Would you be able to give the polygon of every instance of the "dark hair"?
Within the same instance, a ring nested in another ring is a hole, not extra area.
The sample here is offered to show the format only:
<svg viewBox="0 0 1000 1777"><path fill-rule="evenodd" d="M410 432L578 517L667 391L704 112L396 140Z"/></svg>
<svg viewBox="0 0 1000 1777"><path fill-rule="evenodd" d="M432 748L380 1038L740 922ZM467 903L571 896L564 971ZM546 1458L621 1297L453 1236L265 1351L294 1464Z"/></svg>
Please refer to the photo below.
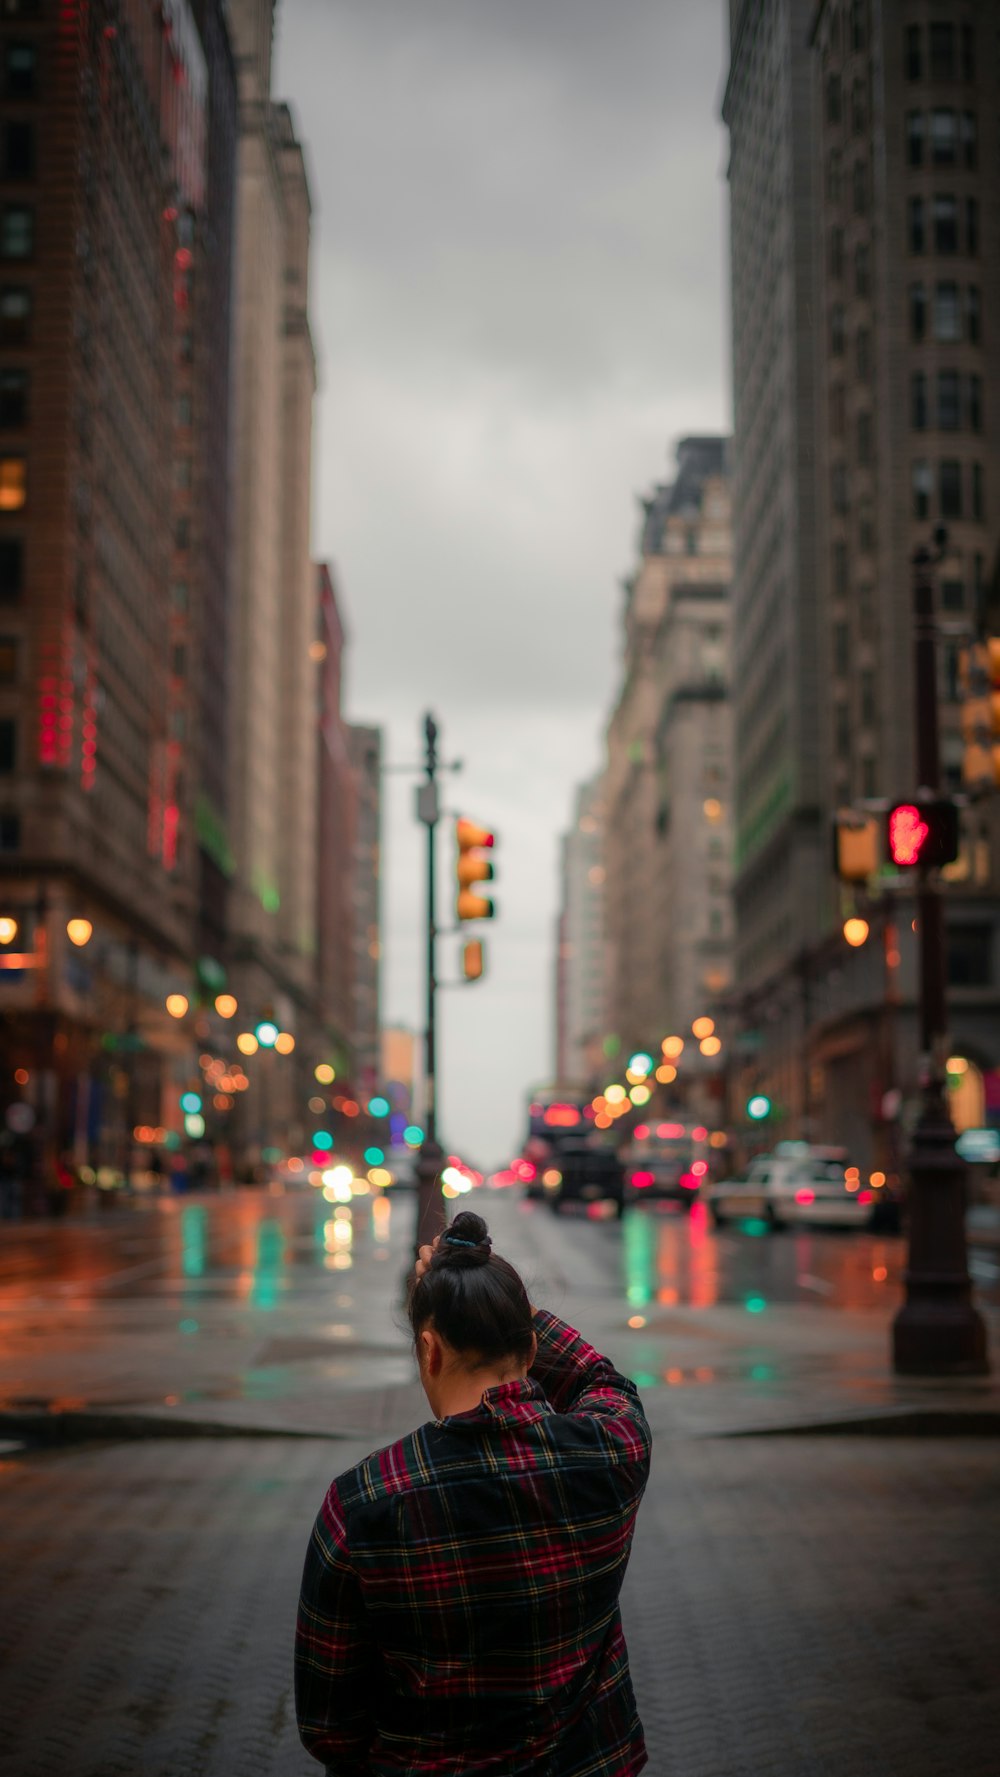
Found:
<svg viewBox="0 0 1000 1777"><path fill-rule="evenodd" d="M415 1285L409 1298L409 1318L415 1340L429 1323L454 1350L475 1360L477 1366L508 1357L527 1363L531 1354L533 1327L532 1310L521 1277L509 1262L493 1252L485 1221L470 1211L461 1211L446 1230L425 1274Z"/></svg>

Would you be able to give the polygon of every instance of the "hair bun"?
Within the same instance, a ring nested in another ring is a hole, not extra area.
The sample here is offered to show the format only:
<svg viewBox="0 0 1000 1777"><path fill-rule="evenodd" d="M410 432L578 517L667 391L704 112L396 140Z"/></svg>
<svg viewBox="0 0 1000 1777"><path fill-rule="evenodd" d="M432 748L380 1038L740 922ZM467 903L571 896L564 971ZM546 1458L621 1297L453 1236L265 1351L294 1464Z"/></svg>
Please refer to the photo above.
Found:
<svg viewBox="0 0 1000 1777"><path fill-rule="evenodd" d="M486 1223L481 1217L470 1211L461 1211L444 1231L435 1258L436 1262L461 1267L476 1266L486 1264L490 1257L492 1246Z"/></svg>

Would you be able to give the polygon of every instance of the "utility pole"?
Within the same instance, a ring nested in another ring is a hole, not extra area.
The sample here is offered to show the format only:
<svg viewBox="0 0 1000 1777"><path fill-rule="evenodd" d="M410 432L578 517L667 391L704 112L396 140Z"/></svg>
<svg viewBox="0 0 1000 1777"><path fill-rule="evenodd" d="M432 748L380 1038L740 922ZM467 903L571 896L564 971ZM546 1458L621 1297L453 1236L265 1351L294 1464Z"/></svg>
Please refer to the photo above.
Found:
<svg viewBox="0 0 1000 1777"><path fill-rule="evenodd" d="M904 1304L894 1318L892 1333L893 1366L897 1373L919 1375L984 1374L989 1370L984 1322L972 1303L965 1230L966 1174L955 1148L955 1133L946 1098L947 1021L945 928L942 899L929 865L919 863L916 902L920 971L922 1104L909 1155L909 1249ZM915 695L918 801L940 794L937 672L933 556L922 546L913 555L913 607L915 634Z"/></svg>
<svg viewBox="0 0 1000 1777"><path fill-rule="evenodd" d="M425 758L425 781L417 790L417 816L427 829L427 936L426 969L425 1086L426 1097L425 1133L416 1168L418 1184L417 1217L415 1247L430 1243L444 1228L444 1203L438 1183L444 1154L437 1138L436 996L437 986L436 834L440 811L437 777L439 762L437 743L439 732L434 716L428 712L424 720Z"/></svg>

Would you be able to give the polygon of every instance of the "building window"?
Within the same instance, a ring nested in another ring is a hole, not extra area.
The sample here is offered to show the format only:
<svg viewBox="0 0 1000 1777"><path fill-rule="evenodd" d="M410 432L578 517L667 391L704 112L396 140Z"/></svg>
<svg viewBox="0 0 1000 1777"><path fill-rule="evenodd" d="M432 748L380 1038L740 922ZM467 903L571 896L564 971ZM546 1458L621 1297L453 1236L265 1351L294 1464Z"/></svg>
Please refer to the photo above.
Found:
<svg viewBox="0 0 1000 1777"><path fill-rule="evenodd" d="M860 675L860 712L862 725L867 728L871 728L875 726L877 719L877 708L875 682L875 673L869 669L864 669Z"/></svg>
<svg viewBox="0 0 1000 1777"><path fill-rule="evenodd" d="M858 542L859 552L865 556L874 552L875 542L874 509L871 500L866 499L859 502L858 513Z"/></svg>
<svg viewBox="0 0 1000 1777"><path fill-rule="evenodd" d="M861 298L868 297L870 293L870 252L867 244L862 243L856 247L854 257L855 295Z"/></svg>
<svg viewBox="0 0 1000 1777"><path fill-rule="evenodd" d="M178 346L178 357L181 364L189 365L193 363L194 357L194 336L192 331L186 331L180 335Z"/></svg>
<svg viewBox="0 0 1000 1777"><path fill-rule="evenodd" d="M0 225L0 257L6 260L28 260L34 252L35 213L32 207L24 205L9 205L4 208Z"/></svg>
<svg viewBox="0 0 1000 1777"><path fill-rule="evenodd" d="M991 986L993 982L992 951L992 930L990 924L949 926L946 933L948 982L950 986L979 988Z"/></svg>
<svg viewBox="0 0 1000 1777"><path fill-rule="evenodd" d="M4 133L4 173L6 178L13 181L25 181L35 178L36 167L34 126L31 122L15 121L7 124Z"/></svg>
<svg viewBox="0 0 1000 1777"><path fill-rule="evenodd" d="M826 86L826 116L828 125L836 125L841 121L842 109L842 97L840 76L836 72L828 75Z"/></svg>
<svg viewBox="0 0 1000 1777"><path fill-rule="evenodd" d="M945 519L959 519L962 515L962 483L961 464L954 460L943 460L939 466L939 492L941 517Z"/></svg>
<svg viewBox="0 0 1000 1777"><path fill-rule="evenodd" d="M24 288L5 286L0 291L0 342L7 344L20 344L29 341L32 309L31 292Z"/></svg>
<svg viewBox="0 0 1000 1777"><path fill-rule="evenodd" d="M923 197L917 196L910 198L908 206L908 223L909 251L914 254L923 254L925 250L925 207Z"/></svg>
<svg viewBox="0 0 1000 1777"><path fill-rule="evenodd" d="M926 286L922 283L910 284L909 301L911 338L916 342L920 342L925 338L927 319L927 297Z"/></svg>
<svg viewBox="0 0 1000 1777"><path fill-rule="evenodd" d="M23 509L27 499L27 470L26 459L20 455L8 455L0 457L0 512L11 512Z"/></svg>
<svg viewBox="0 0 1000 1777"><path fill-rule="evenodd" d="M967 290L966 297L966 320L967 336L970 343L977 344L981 343L981 303L979 287L970 285Z"/></svg>
<svg viewBox="0 0 1000 1777"><path fill-rule="evenodd" d="M868 328L859 328L856 335L855 346L856 372L859 380L867 382L871 375L871 337Z"/></svg>
<svg viewBox="0 0 1000 1777"><path fill-rule="evenodd" d="M964 609L964 583L960 580L949 579L941 581L941 604L943 609L954 611L960 611Z"/></svg>
<svg viewBox="0 0 1000 1777"><path fill-rule="evenodd" d="M946 254L956 253L959 247L958 230L958 206L955 196L938 194L933 197L933 222L934 248L937 253Z"/></svg>
<svg viewBox="0 0 1000 1777"><path fill-rule="evenodd" d="M839 203L841 196L842 172L842 164L840 151L832 148L828 156L827 171L827 200L832 203Z"/></svg>
<svg viewBox="0 0 1000 1777"><path fill-rule="evenodd" d="M172 583L170 587L170 602L174 610L180 612L186 611L188 603L188 587L186 583L178 581Z"/></svg>
<svg viewBox="0 0 1000 1777"><path fill-rule="evenodd" d="M939 430L959 430L961 425L960 379L958 372L950 370L938 372L937 383L937 422Z"/></svg>
<svg viewBox="0 0 1000 1777"><path fill-rule="evenodd" d="M832 355L839 356L843 354L845 346L844 310L841 304L837 303L831 306L830 317L830 349Z"/></svg>
<svg viewBox="0 0 1000 1777"><path fill-rule="evenodd" d="M958 137L957 113L948 107L933 110L931 117L931 161L934 166L951 166L957 163Z"/></svg>
<svg viewBox="0 0 1000 1777"><path fill-rule="evenodd" d="M848 589L848 558L846 544L842 541L836 541L832 547L832 576L834 593L841 597L846 596Z"/></svg>
<svg viewBox="0 0 1000 1777"><path fill-rule="evenodd" d="M862 759L862 795L866 798L873 798L878 795L877 761L869 755Z"/></svg>
<svg viewBox="0 0 1000 1777"><path fill-rule="evenodd" d="M852 131L856 134L862 134L866 126L866 110L865 89L861 80L855 80L852 85L851 104L851 121Z"/></svg>
<svg viewBox="0 0 1000 1777"><path fill-rule="evenodd" d="M931 22L929 29L929 53L930 76L932 81L949 81L954 79L956 71L955 58L955 29L951 23Z"/></svg>
<svg viewBox="0 0 1000 1777"><path fill-rule="evenodd" d="M27 371L18 369L0 370L0 427L9 428L17 428L26 425L28 414L28 386L29 380Z"/></svg>
<svg viewBox="0 0 1000 1777"><path fill-rule="evenodd" d="M851 752L851 726L849 706L845 703L837 703L834 710L835 748L837 757L843 760L849 760Z"/></svg>
<svg viewBox="0 0 1000 1777"><path fill-rule="evenodd" d="M23 589L23 543L20 538L0 537L0 600L7 603L17 602Z"/></svg>
<svg viewBox="0 0 1000 1777"><path fill-rule="evenodd" d="M20 817L13 813L0 813L0 853L16 853L20 848Z"/></svg>
<svg viewBox="0 0 1000 1777"><path fill-rule="evenodd" d="M837 676L845 679L849 676L850 668L850 633L848 624L844 622L839 622L834 626L833 637L834 671Z"/></svg>
<svg viewBox="0 0 1000 1777"><path fill-rule="evenodd" d="M962 113L961 124L961 136L962 158L964 166L970 170L975 170L977 163L977 122L975 114L969 110Z"/></svg>
<svg viewBox="0 0 1000 1777"><path fill-rule="evenodd" d="M7 44L5 52L5 89L8 97L26 98L34 95L36 89L37 69L37 50L33 44L15 43Z"/></svg>
<svg viewBox="0 0 1000 1777"><path fill-rule="evenodd" d="M192 481L192 460L189 456L175 458L173 464L173 476L174 486L181 490L191 489Z"/></svg>
<svg viewBox="0 0 1000 1777"><path fill-rule="evenodd" d="M923 72L922 61L922 31L920 25L911 25L905 29L904 60L907 79L912 82L921 81Z"/></svg>
<svg viewBox="0 0 1000 1777"><path fill-rule="evenodd" d="M873 589L869 584L862 584L858 589L858 618L861 637L866 640L873 640L876 634L875 611L875 605Z"/></svg>
<svg viewBox="0 0 1000 1777"><path fill-rule="evenodd" d="M870 411L865 410L858 413L856 422L857 436L857 462L863 466L869 466L872 460L872 416Z"/></svg>
<svg viewBox="0 0 1000 1777"><path fill-rule="evenodd" d="M843 437L845 429L845 392L843 384L835 384L830 391L830 417L831 433L837 438Z"/></svg>
<svg viewBox="0 0 1000 1777"><path fill-rule="evenodd" d="M187 551L190 547L190 520L185 515L177 519L175 530L175 546L178 551Z"/></svg>
<svg viewBox="0 0 1000 1777"><path fill-rule="evenodd" d="M971 197L965 199L966 223L966 250L969 256L977 256L979 248L979 232L978 199Z"/></svg>
<svg viewBox="0 0 1000 1777"><path fill-rule="evenodd" d="M972 466L972 516L975 521L981 523L985 522L984 475L983 466L976 461Z"/></svg>
<svg viewBox="0 0 1000 1777"><path fill-rule="evenodd" d="M0 683L9 685L17 682L19 665L19 638L3 634L0 638Z"/></svg>
<svg viewBox="0 0 1000 1777"><path fill-rule="evenodd" d="M850 17L851 23L851 49L855 54L864 50L866 37L865 26L865 0L852 0Z"/></svg>
<svg viewBox="0 0 1000 1777"><path fill-rule="evenodd" d="M939 282L935 288L934 311L934 336L936 340L949 342L959 340L961 336L961 321L959 305L959 289L957 284L952 282Z"/></svg>
<svg viewBox="0 0 1000 1777"><path fill-rule="evenodd" d="M970 431L981 432L983 428L983 388L982 379L979 375L973 374L968 377L968 419Z"/></svg>
<svg viewBox="0 0 1000 1777"><path fill-rule="evenodd" d="M175 418L178 426L186 428L192 424L192 403L190 395L184 394L177 398L175 410Z"/></svg>
<svg viewBox="0 0 1000 1777"><path fill-rule="evenodd" d="M962 76L965 81L972 82L975 78L975 44L974 27L970 24L962 24L961 29L962 69Z"/></svg>
<svg viewBox="0 0 1000 1777"><path fill-rule="evenodd" d="M843 274L844 246L844 236L843 229L837 225L830 229L829 242L829 271L831 279L840 279Z"/></svg>
<svg viewBox="0 0 1000 1777"><path fill-rule="evenodd" d="M832 465L831 476L831 494L833 509L838 514L844 514L848 511L847 478L846 467L842 462Z"/></svg>
<svg viewBox="0 0 1000 1777"><path fill-rule="evenodd" d="M17 737L15 720L3 717L0 721L0 773L8 774L16 770L17 760Z"/></svg>
<svg viewBox="0 0 1000 1777"><path fill-rule="evenodd" d="M867 210L868 199L867 162L861 158L854 162L852 174L852 197L854 213L858 215L864 215Z"/></svg>
<svg viewBox="0 0 1000 1777"><path fill-rule="evenodd" d="M917 168L923 164L924 154L925 120L921 111L911 111L907 118L907 159L910 167Z"/></svg>
<svg viewBox="0 0 1000 1777"><path fill-rule="evenodd" d="M913 374L911 378L911 425L914 430L923 431L927 426L927 378L925 373L921 371Z"/></svg>
<svg viewBox="0 0 1000 1777"><path fill-rule="evenodd" d="M927 461L919 461L912 464L911 477L913 508L913 516L918 519L927 519L930 515L930 507L933 488L933 472Z"/></svg>

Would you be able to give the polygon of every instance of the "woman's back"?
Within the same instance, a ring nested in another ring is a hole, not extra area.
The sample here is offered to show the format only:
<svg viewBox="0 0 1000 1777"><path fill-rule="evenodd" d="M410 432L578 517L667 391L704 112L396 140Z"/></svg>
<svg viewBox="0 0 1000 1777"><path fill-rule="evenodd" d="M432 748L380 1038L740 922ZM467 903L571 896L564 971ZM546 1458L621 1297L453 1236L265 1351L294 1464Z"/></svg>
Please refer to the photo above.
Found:
<svg viewBox="0 0 1000 1777"><path fill-rule="evenodd" d="M430 1773L549 1773L553 1777L632 1777L646 1762L621 1629L618 1600L649 1460L649 1432L634 1387L569 1327L540 1310L532 1319L538 1347L529 1374L487 1387L474 1407L445 1415L337 1478L324 1501L307 1554L299 1619L296 1666L299 1727L307 1747L339 1777L423 1777Z"/></svg>

